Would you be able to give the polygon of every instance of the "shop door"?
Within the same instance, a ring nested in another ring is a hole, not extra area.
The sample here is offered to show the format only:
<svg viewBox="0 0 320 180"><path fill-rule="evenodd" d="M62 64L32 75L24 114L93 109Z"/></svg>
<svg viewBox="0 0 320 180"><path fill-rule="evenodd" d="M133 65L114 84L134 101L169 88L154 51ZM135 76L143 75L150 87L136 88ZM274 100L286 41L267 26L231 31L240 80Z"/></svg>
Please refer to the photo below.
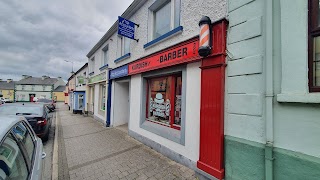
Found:
<svg viewBox="0 0 320 180"><path fill-rule="evenodd" d="M83 110L84 108L84 95L83 94L79 94L78 97L78 110Z"/></svg>
<svg viewBox="0 0 320 180"><path fill-rule="evenodd" d="M29 101L32 102L33 102L35 95L36 94L29 94Z"/></svg>

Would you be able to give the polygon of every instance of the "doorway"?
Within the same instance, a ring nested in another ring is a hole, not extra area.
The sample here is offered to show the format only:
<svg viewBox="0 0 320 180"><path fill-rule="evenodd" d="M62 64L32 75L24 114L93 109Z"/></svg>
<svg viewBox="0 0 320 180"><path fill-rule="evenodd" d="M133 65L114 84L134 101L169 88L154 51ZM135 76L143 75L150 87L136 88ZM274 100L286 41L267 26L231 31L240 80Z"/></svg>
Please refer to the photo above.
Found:
<svg viewBox="0 0 320 180"><path fill-rule="evenodd" d="M126 80L116 81L114 83L114 89L113 94L114 98L113 103L113 126L117 128L126 132L128 132L128 128L130 107L130 82L127 78Z"/></svg>
<svg viewBox="0 0 320 180"><path fill-rule="evenodd" d="M30 102L34 102L34 100L35 94L29 94L29 100Z"/></svg>

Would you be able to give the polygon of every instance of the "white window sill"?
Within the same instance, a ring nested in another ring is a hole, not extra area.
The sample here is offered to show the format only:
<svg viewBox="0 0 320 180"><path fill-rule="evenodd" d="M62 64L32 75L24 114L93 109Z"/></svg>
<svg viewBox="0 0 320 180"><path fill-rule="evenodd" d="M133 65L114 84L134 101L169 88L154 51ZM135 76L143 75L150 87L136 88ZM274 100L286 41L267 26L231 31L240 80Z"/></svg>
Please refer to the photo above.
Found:
<svg viewBox="0 0 320 180"><path fill-rule="evenodd" d="M309 93L305 94L278 94L277 97L277 101L280 102L297 103L320 103L320 93Z"/></svg>

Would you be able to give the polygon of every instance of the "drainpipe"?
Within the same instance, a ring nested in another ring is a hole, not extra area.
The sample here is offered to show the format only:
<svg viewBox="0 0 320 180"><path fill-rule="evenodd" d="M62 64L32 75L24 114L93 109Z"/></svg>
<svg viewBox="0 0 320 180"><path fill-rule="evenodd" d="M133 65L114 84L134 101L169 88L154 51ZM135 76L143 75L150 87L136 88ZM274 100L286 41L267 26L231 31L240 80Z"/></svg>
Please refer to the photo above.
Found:
<svg viewBox="0 0 320 180"><path fill-rule="evenodd" d="M266 73L265 77L266 87L265 105L266 121L266 134L265 157L265 180L273 180L273 150L274 134L273 109L273 100L274 96L273 87L273 1L275 0L271 0L266 2L266 11L265 16L266 21L265 25L266 29L265 43L266 41L265 62L265 67Z"/></svg>
<svg viewBox="0 0 320 180"><path fill-rule="evenodd" d="M106 126L109 127L110 127L110 123L111 111L111 95L112 91L111 93L112 89L112 79L109 78L110 76L110 69L108 72L108 89L107 102L107 109L106 107L107 115Z"/></svg>

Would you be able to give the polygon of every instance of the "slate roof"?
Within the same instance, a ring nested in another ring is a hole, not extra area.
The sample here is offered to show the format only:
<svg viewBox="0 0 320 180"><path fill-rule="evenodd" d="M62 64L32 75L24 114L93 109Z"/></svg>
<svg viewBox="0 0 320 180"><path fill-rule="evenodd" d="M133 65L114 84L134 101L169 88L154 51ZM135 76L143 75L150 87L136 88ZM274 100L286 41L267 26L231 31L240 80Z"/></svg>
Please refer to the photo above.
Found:
<svg viewBox="0 0 320 180"><path fill-rule="evenodd" d="M30 77L26 78L16 82L16 84L33 85L51 85L55 84L58 80L57 78L51 78L49 77L43 80L42 81L42 77Z"/></svg>
<svg viewBox="0 0 320 180"><path fill-rule="evenodd" d="M4 90L8 90L12 89L13 90L14 89L14 85L15 81L11 81L10 83L7 83L7 81L0 81L0 89Z"/></svg>
<svg viewBox="0 0 320 180"><path fill-rule="evenodd" d="M54 91L55 92L61 92L65 91L66 86L62 85L58 86Z"/></svg>

